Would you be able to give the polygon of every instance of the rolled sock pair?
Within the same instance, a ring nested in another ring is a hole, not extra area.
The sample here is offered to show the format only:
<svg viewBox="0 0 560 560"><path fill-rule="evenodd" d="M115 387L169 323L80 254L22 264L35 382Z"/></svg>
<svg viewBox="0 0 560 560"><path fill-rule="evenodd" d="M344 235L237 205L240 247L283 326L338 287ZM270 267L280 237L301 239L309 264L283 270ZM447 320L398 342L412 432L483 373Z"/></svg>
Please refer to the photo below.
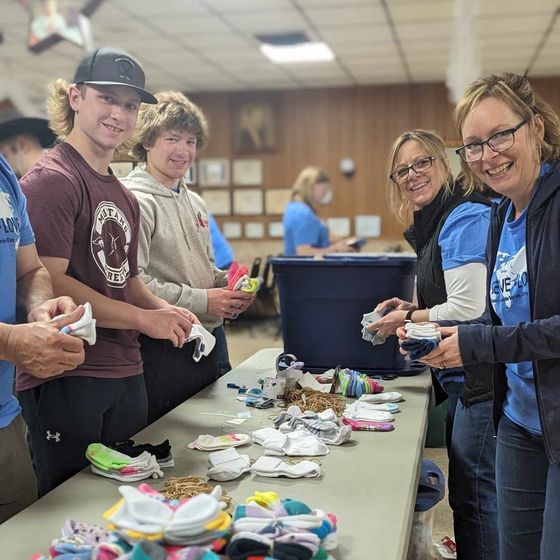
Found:
<svg viewBox="0 0 560 560"><path fill-rule="evenodd" d="M297 560L310 560L314 555L313 551L301 545L293 543L282 543L270 538L265 542L256 539L254 534L248 532L241 535L235 535L227 546L227 556L232 560L260 559Z"/></svg>
<svg viewBox="0 0 560 560"><path fill-rule="evenodd" d="M386 403L396 403L402 401L402 394L398 392L385 392L377 394L369 394L363 395L358 398L357 402L364 402L377 404Z"/></svg>
<svg viewBox="0 0 560 560"><path fill-rule="evenodd" d="M262 456L251 466L251 472L257 475L267 477L279 477L283 476L291 478L309 478L320 477L322 473L320 465L312 461L304 460L296 464L289 464L276 457Z"/></svg>
<svg viewBox="0 0 560 560"><path fill-rule="evenodd" d="M261 445L265 451L265 455L271 455L280 456L284 455L291 456L319 456L328 454L329 450L323 441L305 429L298 429L293 432L287 433L283 433L272 428L263 428L253 432L253 441Z"/></svg>
<svg viewBox="0 0 560 560"><path fill-rule="evenodd" d="M199 362L202 356L208 356L211 352L216 344L216 340L214 336L201 325L197 324L194 324L188 339L185 342L196 341L192 359L196 362Z"/></svg>
<svg viewBox="0 0 560 560"><path fill-rule="evenodd" d="M163 477L163 473L157 461L156 457L145 451L136 457L131 457L98 443L91 443L86 450L86 457L91 464L91 469L93 473L109 478L115 479L124 482L134 482L149 478L159 478Z"/></svg>
<svg viewBox="0 0 560 560"><path fill-rule="evenodd" d="M60 329L60 333L68 334L79 337L85 341L90 345L94 345L96 342L96 320L93 318L91 304L87 301L84 305L84 313L81 318L77 321Z"/></svg>
<svg viewBox="0 0 560 560"><path fill-rule="evenodd" d="M224 450L209 454L208 457L211 466L207 471L208 478L219 481L225 481L234 480L251 469L250 460L249 455L240 455L235 448L229 448Z"/></svg>
<svg viewBox="0 0 560 560"><path fill-rule="evenodd" d="M394 420L394 416L390 413L377 410L372 410L367 407L367 402L365 407L361 405L364 404L357 401L346 406L343 416L354 420L365 420L379 422L390 422Z"/></svg>
<svg viewBox="0 0 560 560"><path fill-rule="evenodd" d="M229 434L214 437L208 434L198 436L198 438L186 446L192 449L197 449L203 451L217 451L217 450L240 446L249 443L251 439L250 435L239 433Z"/></svg>

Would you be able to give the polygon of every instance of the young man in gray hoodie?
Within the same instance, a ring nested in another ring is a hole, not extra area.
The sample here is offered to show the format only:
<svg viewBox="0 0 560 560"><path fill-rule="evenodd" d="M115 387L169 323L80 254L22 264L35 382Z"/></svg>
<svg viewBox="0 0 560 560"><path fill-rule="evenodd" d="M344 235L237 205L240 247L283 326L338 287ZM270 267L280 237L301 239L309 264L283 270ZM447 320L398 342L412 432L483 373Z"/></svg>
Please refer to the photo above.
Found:
<svg viewBox="0 0 560 560"><path fill-rule="evenodd" d="M149 405L149 421L153 420L179 404L203 388L229 369L223 322L224 318L235 319L253 303L254 295L227 289L227 272L216 268L212 252L207 209L202 199L187 188L182 178L194 162L198 150L203 147L207 139L207 123L202 111L180 92L163 92L155 95L159 104L140 110L136 131L138 140L132 151L134 157L146 165L137 167L122 181L138 198L141 212L138 263L140 276L151 291L171 304L187 309L197 315L204 327L217 337L217 345L211 354L196 364L192 358L192 343L181 349L144 335L140 338ZM216 362L221 348L226 357L225 366Z"/></svg>

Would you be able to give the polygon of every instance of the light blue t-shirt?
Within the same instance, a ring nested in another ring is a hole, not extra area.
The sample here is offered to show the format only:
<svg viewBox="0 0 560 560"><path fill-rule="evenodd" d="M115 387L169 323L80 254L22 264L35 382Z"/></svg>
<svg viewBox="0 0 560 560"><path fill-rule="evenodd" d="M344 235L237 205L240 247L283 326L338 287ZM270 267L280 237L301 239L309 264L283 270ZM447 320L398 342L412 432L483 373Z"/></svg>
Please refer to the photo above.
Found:
<svg viewBox="0 0 560 560"><path fill-rule="evenodd" d="M485 254L490 217L490 206L484 204L472 202L467 202L458 206L450 213L440 231L438 242L441 251L442 261L442 267L444 271L452 269L469 263L486 263Z"/></svg>
<svg viewBox="0 0 560 560"><path fill-rule="evenodd" d="M283 223L284 227L284 256L294 256L297 254L296 249L298 245L310 245L316 248L325 248L330 245L329 238L328 229L307 204L299 201L291 201L287 206L284 213Z"/></svg>
<svg viewBox="0 0 560 560"><path fill-rule="evenodd" d="M26 211L26 201L15 176L4 158L0 155L0 323L13 324L16 318L16 255L18 247L32 244L35 240ZM14 365L6 361L0 361L0 429L8 426L19 413L20 409L19 403L13 394Z"/></svg>
<svg viewBox="0 0 560 560"><path fill-rule="evenodd" d="M442 270L447 271L471 263L486 263L485 251L491 211L488 205L472 202L465 202L457 207L450 213L440 231L438 242L442 258ZM464 380L464 370L460 368L449 368L435 372L441 385L450 396L454 396L462 391Z"/></svg>
<svg viewBox="0 0 560 560"><path fill-rule="evenodd" d="M216 266L221 269L226 269L230 266L234 259L234 254L230 245L221 232L215 219L209 212L208 215L208 219L210 227L210 232L213 252Z"/></svg>
<svg viewBox="0 0 560 560"><path fill-rule="evenodd" d="M501 233L495 266L491 277L490 294L491 303L503 325L514 325L532 320L530 306L526 252L526 226L528 205L517 219L514 219L514 208L511 202L507 212L507 218ZM535 434L542 434L535 389L533 366L531 361L506 364L507 390L503 411L510 420ZM541 177L551 166L545 163L541 168Z"/></svg>

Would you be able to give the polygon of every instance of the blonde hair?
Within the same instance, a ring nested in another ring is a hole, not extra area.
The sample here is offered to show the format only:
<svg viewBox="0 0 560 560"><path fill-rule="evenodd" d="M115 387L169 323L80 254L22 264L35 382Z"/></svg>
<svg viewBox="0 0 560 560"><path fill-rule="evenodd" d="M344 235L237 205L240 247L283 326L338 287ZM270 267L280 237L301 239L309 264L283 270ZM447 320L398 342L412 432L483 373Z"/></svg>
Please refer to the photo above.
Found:
<svg viewBox="0 0 560 560"><path fill-rule="evenodd" d="M402 134L394 141L391 149L388 164L387 176L391 175L394 171L395 162L399 151L403 145L410 141L414 141L420 144L426 152L426 155L434 157L442 165L445 178L445 182L443 186L448 196L452 193L454 181L449 162L446 154L446 150L444 142L436 133L420 129L416 129ZM413 205L403 193L400 187L389 178L387 184L387 195L390 207L393 213L401 223L406 223L410 220L413 208Z"/></svg>
<svg viewBox="0 0 560 560"><path fill-rule="evenodd" d="M203 148L208 139L208 126L207 121L201 109L180 92L172 91L165 91L154 94L158 101L158 105L143 105L139 112L135 133L136 140L130 152L137 161L146 161L147 154L145 146L152 147L161 133L172 130L192 134L197 138L197 150Z"/></svg>
<svg viewBox="0 0 560 560"><path fill-rule="evenodd" d="M75 111L71 108L68 96L69 83L62 79L58 79L48 84L47 89L48 90L46 103L49 126L59 139L65 139L73 129ZM85 93L85 86L81 85L77 86L84 97Z"/></svg>
<svg viewBox="0 0 560 560"><path fill-rule="evenodd" d="M471 83L466 92L464 97L457 106L454 113L455 122L459 136L462 136L462 128L468 115L479 101L485 98L493 97L501 101L523 120L527 120L530 130L534 132L534 117L540 114L544 122L544 136L538 147L541 162L557 160L560 156L560 119L553 109L533 91L529 81L526 77L512 73L504 73L500 75L494 75L484 78L480 78ZM475 176L468 163L461 161L462 169L465 176L465 187L482 190L485 185Z"/></svg>
<svg viewBox="0 0 560 560"><path fill-rule="evenodd" d="M313 188L316 183L330 182L330 181L327 175L321 168L313 166L306 166L299 174L292 187L292 199L299 198L313 209L315 210L316 204L313 198Z"/></svg>

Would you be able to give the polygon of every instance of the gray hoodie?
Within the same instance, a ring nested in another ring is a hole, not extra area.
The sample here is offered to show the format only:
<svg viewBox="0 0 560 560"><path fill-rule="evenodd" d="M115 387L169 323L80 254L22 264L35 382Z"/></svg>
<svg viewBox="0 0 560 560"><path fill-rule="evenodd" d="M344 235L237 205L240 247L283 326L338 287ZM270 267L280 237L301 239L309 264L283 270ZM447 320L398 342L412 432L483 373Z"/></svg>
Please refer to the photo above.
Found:
<svg viewBox="0 0 560 560"><path fill-rule="evenodd" d="M205 328L211 330L222 324L221 318L207 314L207 289L227 286L227 271L222 271L215 266L211 245L206 206L201 197L188 190L187 186L181 181L178 193L165 187L141 167L137 167L121 182L133 192L138 200L141 212L138 255L139 276L153 293L170 303L190 310L197 315Z"/></svg>

